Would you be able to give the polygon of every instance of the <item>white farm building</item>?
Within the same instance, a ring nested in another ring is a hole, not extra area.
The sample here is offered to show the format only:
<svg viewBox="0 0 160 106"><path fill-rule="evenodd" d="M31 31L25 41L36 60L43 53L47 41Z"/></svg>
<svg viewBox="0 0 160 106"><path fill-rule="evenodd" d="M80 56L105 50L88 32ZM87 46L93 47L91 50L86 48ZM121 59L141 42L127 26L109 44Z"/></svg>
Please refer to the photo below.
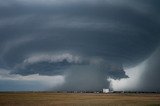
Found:
<svg viewBox="0 0 160 106"><path fill-rule="evenodd" d="M109 93L109 89L103 89L103 93Z"/></svg>

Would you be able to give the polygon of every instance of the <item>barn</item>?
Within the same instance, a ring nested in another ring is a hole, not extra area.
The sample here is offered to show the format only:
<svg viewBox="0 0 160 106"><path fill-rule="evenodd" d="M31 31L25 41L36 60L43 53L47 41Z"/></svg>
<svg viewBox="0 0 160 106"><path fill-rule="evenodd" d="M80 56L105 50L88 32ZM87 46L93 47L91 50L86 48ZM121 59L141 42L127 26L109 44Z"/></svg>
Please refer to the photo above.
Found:
<svg viewBox="0 0 160 106"><path fill-rule="evenodd" d="M109 93L109 89L103 89L103 93Z"/></svg>

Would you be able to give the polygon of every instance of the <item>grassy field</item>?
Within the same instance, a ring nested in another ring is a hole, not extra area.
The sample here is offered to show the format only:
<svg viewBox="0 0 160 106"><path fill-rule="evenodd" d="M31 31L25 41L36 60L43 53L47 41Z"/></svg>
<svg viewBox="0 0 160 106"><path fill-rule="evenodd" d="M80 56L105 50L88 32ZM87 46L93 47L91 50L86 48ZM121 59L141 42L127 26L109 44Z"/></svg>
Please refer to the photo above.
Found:
<svg viewBox="0 0 160 106"><path fill-rule="evenodd" d="M160 94L83 94L65 93L0 93L0 106L160 106Z"/></svg>

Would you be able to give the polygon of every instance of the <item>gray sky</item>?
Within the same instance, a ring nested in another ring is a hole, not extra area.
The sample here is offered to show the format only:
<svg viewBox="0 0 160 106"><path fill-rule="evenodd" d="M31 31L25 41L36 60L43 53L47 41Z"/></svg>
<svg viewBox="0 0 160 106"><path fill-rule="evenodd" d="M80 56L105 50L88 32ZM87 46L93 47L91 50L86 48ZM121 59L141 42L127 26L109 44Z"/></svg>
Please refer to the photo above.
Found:
<svg viewBox="0 0 160 106"><path fill-rule="evenodd" d="M99 90L110 87L116 90L156 90L160 91L159 77L160 73L158 64L160 64L157 58L160 56L159 48L160 44L160 17L159 10L160 0L80 0L13 0L1 0L0 3L0 80L0 90L60 90ZM132 89L130 86L132 81L134 83ZM119 82L122 86L117 87ZM142 66L146 68L138 68Z"/></svg>

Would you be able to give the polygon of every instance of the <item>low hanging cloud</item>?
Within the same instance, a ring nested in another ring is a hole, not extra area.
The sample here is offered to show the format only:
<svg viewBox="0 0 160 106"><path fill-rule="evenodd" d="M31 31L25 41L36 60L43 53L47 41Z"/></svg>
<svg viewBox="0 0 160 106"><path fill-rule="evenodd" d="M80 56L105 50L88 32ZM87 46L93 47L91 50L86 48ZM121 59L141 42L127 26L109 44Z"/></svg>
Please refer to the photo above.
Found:
<svg viewBox="0 0 160 106"><path fill-rule="evenodd" d="M34 74L47 75L59 75L64 74L64 71L74 65L79 65L88 64L83 61L82 61L80 57L76 56L66 53L65 54L53 55L38 55L32 56L24 60L22 64L19 64L14 67L14 71L11 72L11 74L15 74L28 75Z"/></svg>
<svg viewBox="0 0 160 106"><path fill-rule="evenodd" d="M42 91L51 89L51 88L63 85L65 83L65 79L64 76L59 75L55 76L42 76L38 74L34 74L26 76L23 76L19 74L10 74L10 70L2 69L0 69L0 83L1 87L0 90L3 91L31 91L35 90Z"/></svg>
<svg viewBox="0 0 160 106"><path fill-rule="evenodd" d="M44 76L51 76L60 75L64 77L65 79L65 83L60 86L58 86L51 89L53 90L101 90L102 88L109 87L109 83L107 80L108 77L115 79L128 78L128 77L125 73L122 66L121 65L119 66L115 64L110 64L104 60L103 59L87 58L82 58L82 57L67 53L63 54L45 55L33 55L30 57L24 60L22 64L20 64L16 65L10 73L12 75L18 74L19 75L26 77L26 76L36 74ZM78 86L81 85L82 83L82 86Z"/></svg>
<svg viewBox="0 0 160 106"><path fill-rule="evenodd" d="M7 0L1 0L0 3L0 51L0 68L5 69L2 71L9 70L8 74L12 76L15 75L19 75L25 78L32 75L47 76L49 77L57 75L63 76L65 81L62 85L55 88L55 86L51 89L72 90L76 89L79 90L99 90L103 88L108 88L110 84L109 78L115 81L128 79L132 78L125 69L135 69L152 55L160 45L160 33L159 29L160 21L159 6L160 2L157 0L136 0L132 1L120 0L69 0L13 0L15 1ZM150 71L146 70L141 76L137 70L138 76L135 75L133 79L140 77L137 82L145 83L147 88L148 87L145 81L148 75L144 73ZM148 64L148 67L153 66L155 65ZM141 88L138 84L134 86ZM158 78L154 73L153 75L158 79ZM129 82L134 82L133 80L129 80ZM160 69L158 66L156 70ZM158 64L158 62L153 64Z"/></svg>
<svg viewBox="0 0 160 106"><path fill-rule="evenodd" d="M38 55L30 57L29 58L24 60L24 64L33 64L37 62L41 62L45 61L50 62L52 63L53 61L53 63L67 61L69 63L75 63L76 64L81 63L82 59L81 61L80 57L72 55L68 53L64 53L66 54L63 54L59 55L61 54L57 55Z"/></svg>
<svg viewBox="0 0 160 106"><path fill-rule="evenodd" d="M160 49L160 48L156 48L158 49L147 59L140 64L135 67L131 68L125 70L126 74L130 77L128 79L124 79L124 78L119 80L117 79L109 78L110 83L110 87L115 90L122 91L124 90L129 91L153 91L158 92L160 91L160 87L159 82L158 83L160 73L159 69L160 69L159 65Z"/></svg>

